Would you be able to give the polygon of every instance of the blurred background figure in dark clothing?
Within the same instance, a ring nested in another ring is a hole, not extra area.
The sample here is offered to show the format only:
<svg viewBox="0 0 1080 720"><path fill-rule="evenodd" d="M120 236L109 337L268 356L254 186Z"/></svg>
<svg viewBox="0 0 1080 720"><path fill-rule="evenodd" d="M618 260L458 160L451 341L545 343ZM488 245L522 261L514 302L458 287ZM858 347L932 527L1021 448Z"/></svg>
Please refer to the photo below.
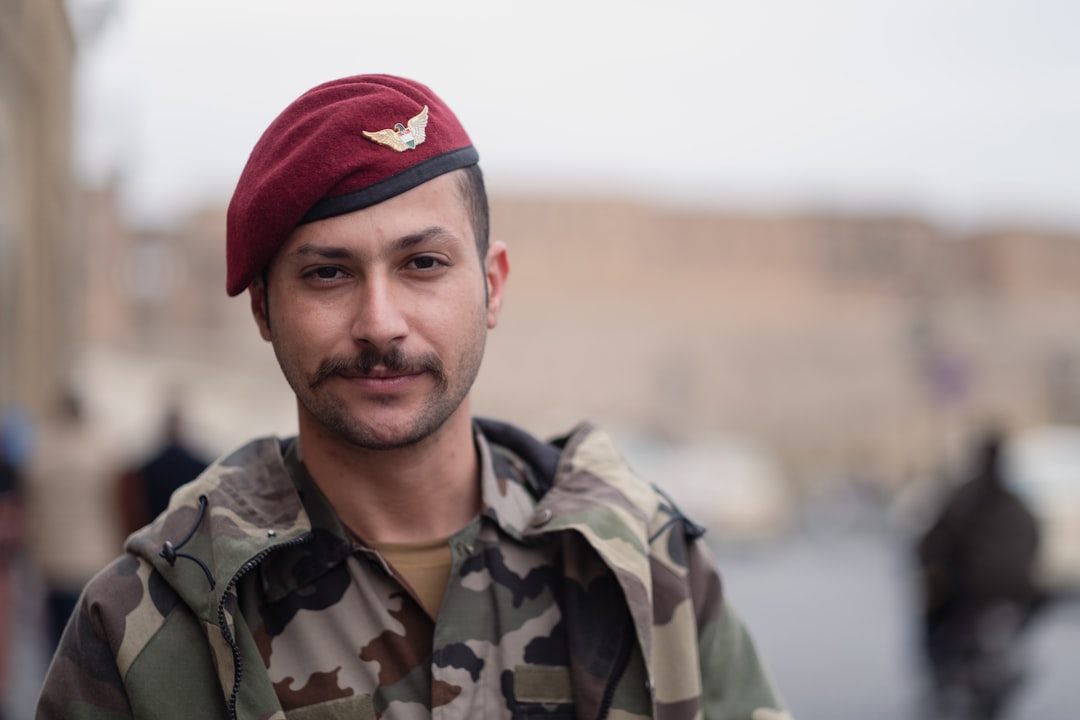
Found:
<svg viewBox="0 0 1080 720"><path fill-rule="evenodd" d="M1003 704L1021 677L1020 639L1043 597L1034 579L1040 531L1031 510L1007 485L1003 470L1004 434L996 428L983 433L974 450L973 467L969 478L952 493L917 547L924 601L924 641L940 717L999 718Z"/></svg>
<svg viewBox="0 0 1080 720"><path fill-rule="evenodd" d="M21 461L12 450L14 446L6 423L0 423L0 719L2 715L9 688L12 630L12 604L14 593L15 560L22 547L23 535L22 504L20 500L21 480Z"/></svg>
<svg viewBox="0 0 1080 720"><path fill-rule="evenodd" d="M122 472L119 478L119 499L122 519L126 533L131 533L149 523L165 509L173 492L179 487L199 475L211 461L198 450L191 446L184 436L183 417L178 405L171 405L165 414L162 440L157 448L140 463Z"/></svg>

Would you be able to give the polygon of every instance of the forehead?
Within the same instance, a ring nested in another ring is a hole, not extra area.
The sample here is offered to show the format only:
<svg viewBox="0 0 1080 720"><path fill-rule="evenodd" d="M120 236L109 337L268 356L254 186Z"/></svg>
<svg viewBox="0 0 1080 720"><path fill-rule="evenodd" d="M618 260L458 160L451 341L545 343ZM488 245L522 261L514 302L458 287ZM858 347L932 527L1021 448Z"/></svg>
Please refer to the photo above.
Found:
<svg viewBox="0 0 1080 720"><path fill-rule="evenodd" d="M472 245L472 229L458 171L440 176L387 200L367 208L301 225L293 231L279 252L278 258L299 247L315 244L343 244L360 251L376 252L382 248L396 245L403 238L421 235L438 238L444 243L451 241Z"/></svg>

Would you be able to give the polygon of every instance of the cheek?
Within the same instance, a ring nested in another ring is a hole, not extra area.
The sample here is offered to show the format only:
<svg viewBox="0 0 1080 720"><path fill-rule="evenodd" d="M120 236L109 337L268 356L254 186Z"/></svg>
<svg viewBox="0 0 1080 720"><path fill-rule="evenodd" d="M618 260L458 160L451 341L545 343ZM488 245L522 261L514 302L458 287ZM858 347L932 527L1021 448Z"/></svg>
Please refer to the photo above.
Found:
<svg viewBox="0 0 1080 720"><path fill-rule="evenodd" d="M319 307L291 306L288 312L280 311L280 307L278 312L271 311L271 332L276 342L292 348L295 354L302 355L315 352L338 339L348 336L347 328L341 319Z"/></svg>
<svg viewBox="0 0 1080 720"><path fill-rule="evenodd" d="M462 347L474 343L478 333L483 332L486 320L486 311L470 297L467 302L463 297L459 303L446 302L431 306L424 311L413 315L410 321L411 332L423 343L445 358L459 354Z"/></svg>

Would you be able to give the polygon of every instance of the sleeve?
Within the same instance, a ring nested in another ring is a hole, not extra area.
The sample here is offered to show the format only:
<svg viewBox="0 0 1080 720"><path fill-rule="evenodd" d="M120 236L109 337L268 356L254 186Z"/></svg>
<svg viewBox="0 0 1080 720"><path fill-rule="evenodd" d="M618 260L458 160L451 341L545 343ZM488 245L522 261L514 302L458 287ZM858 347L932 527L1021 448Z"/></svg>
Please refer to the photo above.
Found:
<svg viewBox="0 0 1080 720"><path fill-rule="evenodd" d="M133 717L116 659L116 649L123 637L116 634L117 623L110 614L125 606L116 591L123 591L125 583L118 582L117 563L98 575L84 590L76 609L66 627L49 667L40 696L35 716L36 720L117 720ZM118 626L123 626L122 617Z"/></svg>
<svg viewBox="0 0 1080 720"><path fill-rule="evenodd" d="M699 654L701 666L704 719L709 720L791 720L747 627L735 608L724 595L718 570L703 540L698 539L691 543L689 549L689 570L698 627Z"/></svg>

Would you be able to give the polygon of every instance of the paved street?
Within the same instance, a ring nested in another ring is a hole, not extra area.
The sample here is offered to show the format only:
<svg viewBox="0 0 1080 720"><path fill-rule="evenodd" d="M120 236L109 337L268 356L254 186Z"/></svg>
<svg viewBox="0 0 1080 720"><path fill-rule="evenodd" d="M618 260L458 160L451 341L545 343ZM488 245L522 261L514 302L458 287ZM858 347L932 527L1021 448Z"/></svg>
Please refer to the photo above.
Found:
<svg viewBox="0 0 1080 720"><path fill-rule="evenodd" d="M920 711L921 671L914 630L913 596L906 580L908 569L902 546L888 537L865 529L846 533L822 531L795 537L768 548L718 550L728 591L747 620L794 714L800 720L932 720ZM1076 717L1080 701L1080 602L1055 606L1035 625L1029 641L1031 654L1028 679L1007 720L1039 720Z"/></svg>

